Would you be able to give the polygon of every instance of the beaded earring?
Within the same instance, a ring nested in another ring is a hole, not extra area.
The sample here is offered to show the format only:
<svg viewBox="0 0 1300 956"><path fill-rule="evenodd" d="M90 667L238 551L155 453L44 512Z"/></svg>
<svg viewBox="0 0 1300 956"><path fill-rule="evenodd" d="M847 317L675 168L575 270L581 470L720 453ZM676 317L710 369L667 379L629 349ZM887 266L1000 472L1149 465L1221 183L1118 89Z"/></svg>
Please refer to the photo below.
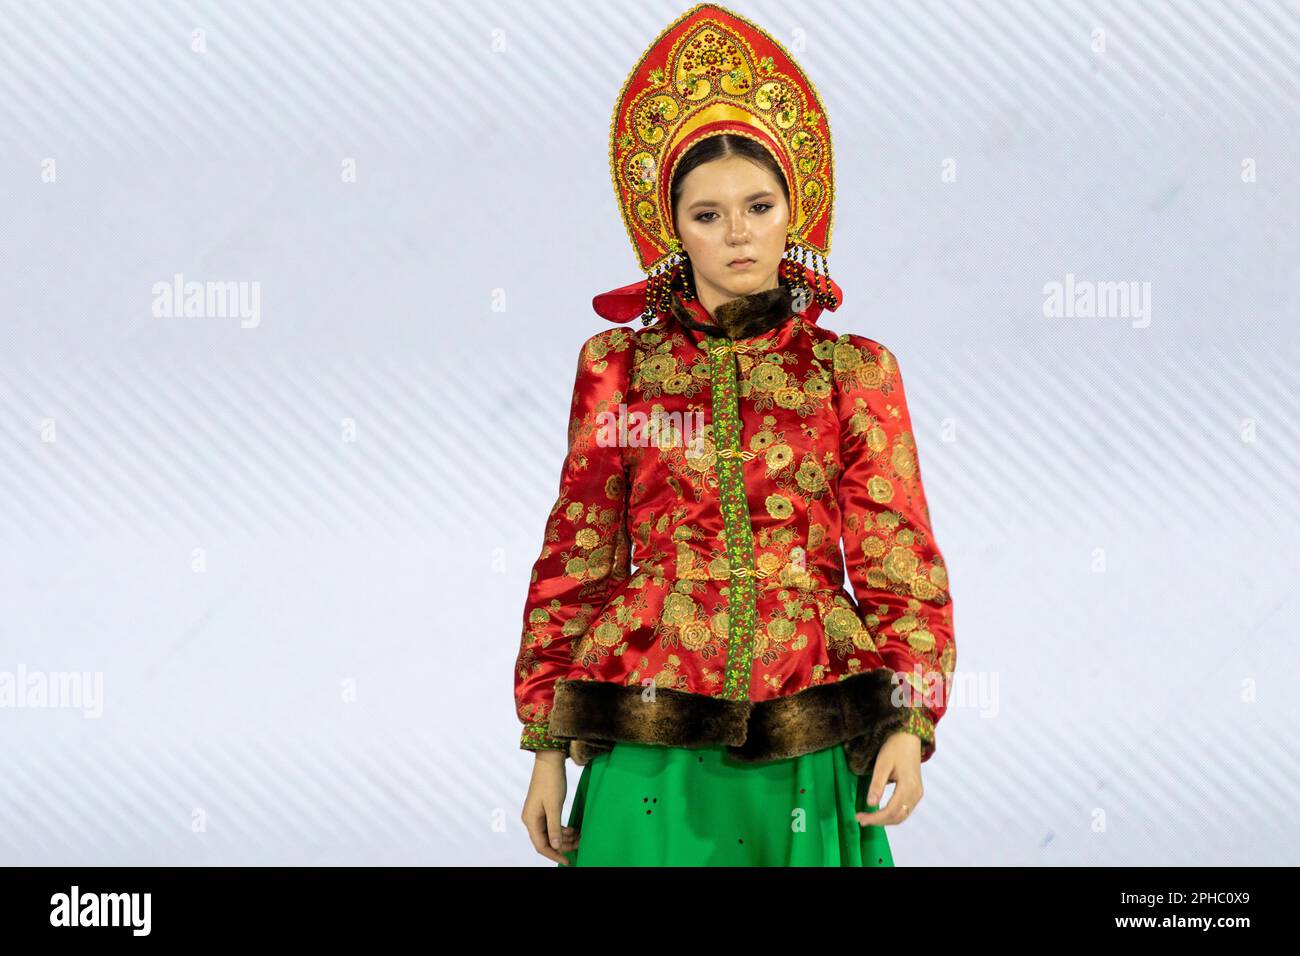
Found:
<svg viewBox="0 0 1300 956"><path fill-rule="evenodd" d="M827 256L805 247L800 241L794 227L787 229L786 244L779 270L780 274L791 288L796 312L804 311L810 300L832 310L838 306L838 299L828 282L829 272ZM807 271L811 267L816 285L810 288L807 279Z"/></svg>
<svg viewBox="0 0 1300 956"><path fill-rule="evenodd" d="M668 241L671 257L652 272L647 282L645 308L640 318L643 326L648 326L661 314L668 312L670 297L674 290L680 291L684 301L694 301L696 296L693 279L693 273L688 258L683 251L680 242L675 236Z"/></svg>

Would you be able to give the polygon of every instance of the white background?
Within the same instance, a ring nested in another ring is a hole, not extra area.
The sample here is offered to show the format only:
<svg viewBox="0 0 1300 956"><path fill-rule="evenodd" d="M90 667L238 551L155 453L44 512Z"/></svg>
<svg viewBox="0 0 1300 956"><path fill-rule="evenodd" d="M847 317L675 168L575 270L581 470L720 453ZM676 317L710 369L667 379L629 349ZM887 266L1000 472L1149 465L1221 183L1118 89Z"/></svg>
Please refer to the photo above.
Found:
<svg viewBox="0 0 1300 956"><path fill-rule="evenodd" d="M4 3L0 16L0 670L101 672L105 697L98 720L71 709L0 709L0 864L539 864L518 819L533 757L520 749L510 690L528 576L557 487L578 346L602 327L590 297L640 278L613 196L607 161L610 111L641 50L687 5L644 0L594 3ZM831 269L846 298L821 324L886 343L902 366L937 540L951 569L960 683L924 772L925 802L890 838L899 865L1296 864L1297 602L1300 464L1297 327L1300 250L1300 10L1295 2L943 3L734 3L788 46L819 88L833 129L837 187ZM1074 277L1151 283L1152 320L1044 318L1042 287ZM185 279L258 282L261 318L153 316L153 283ZM963 689L997 684L993 709Z"/></svg>

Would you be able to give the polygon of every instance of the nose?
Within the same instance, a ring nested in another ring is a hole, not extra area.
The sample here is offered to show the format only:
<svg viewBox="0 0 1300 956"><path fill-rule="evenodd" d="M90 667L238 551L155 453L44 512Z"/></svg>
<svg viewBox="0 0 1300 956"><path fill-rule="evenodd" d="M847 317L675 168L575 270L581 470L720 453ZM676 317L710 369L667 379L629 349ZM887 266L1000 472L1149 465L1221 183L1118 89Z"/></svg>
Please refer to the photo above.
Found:
<svg viewBox="0 0 1300 956"><path fill-rule="evenodd" d="M733 218L730 223L729 236L730 241L735 244L740 244L749 241L749 230L747 224L741 216L740 218Z"/></svg>

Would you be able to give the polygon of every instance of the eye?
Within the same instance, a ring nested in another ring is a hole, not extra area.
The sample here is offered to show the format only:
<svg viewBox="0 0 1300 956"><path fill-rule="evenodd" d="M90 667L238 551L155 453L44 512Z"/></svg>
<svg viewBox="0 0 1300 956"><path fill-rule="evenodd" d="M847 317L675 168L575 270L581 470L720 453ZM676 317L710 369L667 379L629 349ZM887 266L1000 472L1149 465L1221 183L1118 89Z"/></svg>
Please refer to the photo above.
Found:
<svg viewBox="0 0 1300 956"><path fill-rule="evenodd" d="M760 202L750 206L751 210L758 210L760 215L765 214L775 205L772 203ZM716 213L711 211L701 213L694 217L695 221L704 222L710 222L714 220L704 217L711 216L716 216Z"/></svg>

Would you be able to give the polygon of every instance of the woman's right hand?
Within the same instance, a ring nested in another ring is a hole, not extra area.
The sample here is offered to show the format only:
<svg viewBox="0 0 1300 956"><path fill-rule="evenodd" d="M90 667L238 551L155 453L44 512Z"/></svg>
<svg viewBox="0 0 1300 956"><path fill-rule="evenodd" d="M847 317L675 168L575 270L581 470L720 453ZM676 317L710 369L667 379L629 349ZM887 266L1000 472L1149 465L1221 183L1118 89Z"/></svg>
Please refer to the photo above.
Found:
<svg viewBox="0 0 1300 956"><path fill-rule="evenodd" d="M563 854L574 851L578 845L578 833L571 828L562 826L561 819L567 788L565 761L567 753L557 750L540 750L535 752L535 760L529 788L523 808L522 819L537 852L560 865L569 865L569 859Z"/></svg>

